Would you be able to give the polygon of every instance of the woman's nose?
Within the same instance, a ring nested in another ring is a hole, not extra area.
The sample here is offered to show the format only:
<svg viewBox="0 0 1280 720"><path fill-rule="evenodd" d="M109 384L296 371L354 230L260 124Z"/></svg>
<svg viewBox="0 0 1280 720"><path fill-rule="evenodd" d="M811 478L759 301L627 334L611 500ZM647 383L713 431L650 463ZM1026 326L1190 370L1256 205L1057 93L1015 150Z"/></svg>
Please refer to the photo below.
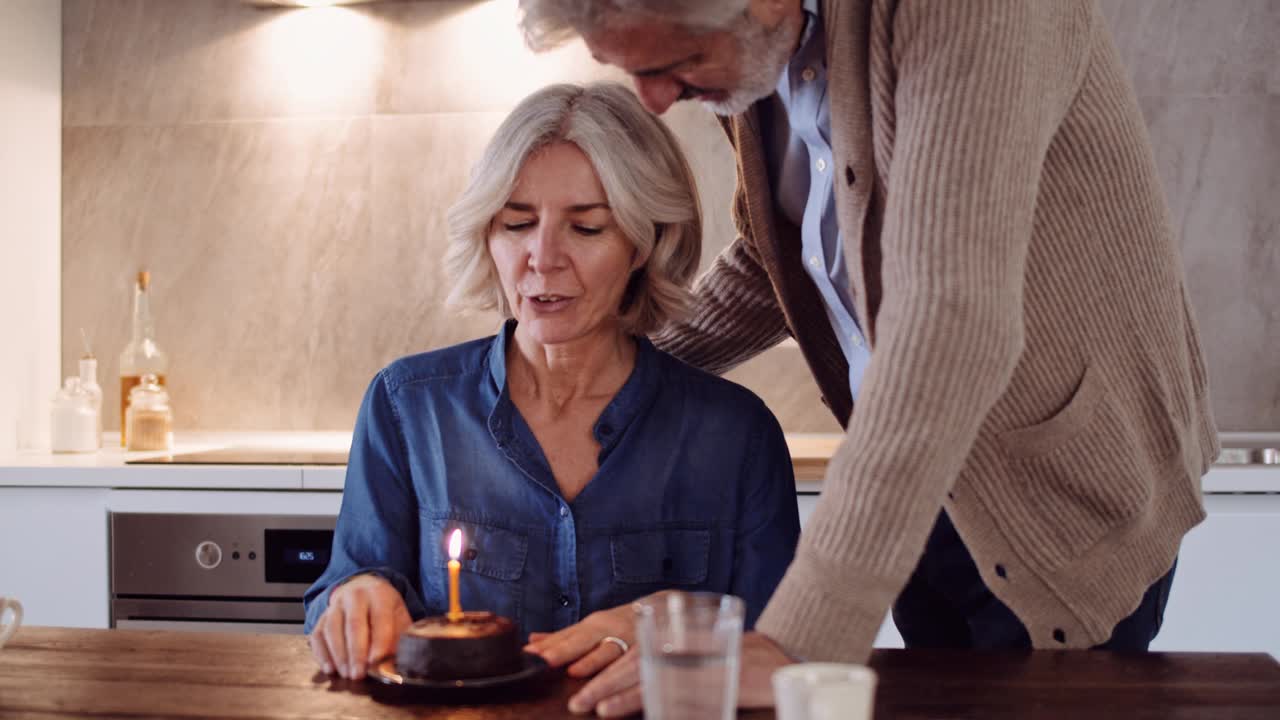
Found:
<svg viewBox="0 0 1280 720"><path fill-rule="evenodd" d="M662 114L674 103L679 99L683 88L680 83L665 75L652 77L633 77L637 96L648 110L655 114Z"/></svg>
<svg viewBox="0 0 1280 720"><path fill-rule="evenodd" d="M563 267L565 263L564 249L561 234L558 230L549 227L550 223L540 223L535 232L530 234L528 248L528 259L529 267L538 273L547 273Z"/></svg>

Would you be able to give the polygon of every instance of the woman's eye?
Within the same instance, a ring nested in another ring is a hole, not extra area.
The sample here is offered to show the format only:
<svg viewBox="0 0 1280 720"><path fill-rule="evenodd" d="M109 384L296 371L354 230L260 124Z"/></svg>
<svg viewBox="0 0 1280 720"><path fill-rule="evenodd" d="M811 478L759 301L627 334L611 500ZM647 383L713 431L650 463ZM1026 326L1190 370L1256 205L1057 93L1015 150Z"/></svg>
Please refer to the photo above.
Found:
<svg viewBox="0 0 1280 720"><path fill-rule="evenodd" d="M532 221L520 221L518 222L511 222L503 224L504 229L510 232L514 232L532 227L535 223Z"/></svg>
<svg viewBox="0 0 1280 720"><path fill-rule="evenodd" d="M574 225L573 228L579 234L587 236L592 236L600 234L604 228L579 225Z"/></svg>

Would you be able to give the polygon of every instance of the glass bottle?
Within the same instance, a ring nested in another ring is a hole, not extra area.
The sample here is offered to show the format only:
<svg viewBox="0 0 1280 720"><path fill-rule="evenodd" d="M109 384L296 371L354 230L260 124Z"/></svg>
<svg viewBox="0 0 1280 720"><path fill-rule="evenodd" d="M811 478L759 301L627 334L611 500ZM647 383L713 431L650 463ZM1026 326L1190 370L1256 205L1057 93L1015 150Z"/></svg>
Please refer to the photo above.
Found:
<svg viewBox="0 0 1280 720"><path fill-rule="evenodd" d="M165 450L173 448L173 416L168 394L160 384L157 375L148 372L141 379L139 384L130 390L130 398L126 416L126 423L128 439L127 449L131 451L148 450Z"/></svg>
<svg viewBox="0 0 1280 720"><path fill-rule="evenodd" d="M95 416L95 431L97 439L96 446L101 449L102 425L103 394L97 379L97 359L91 354L87 353L79 360L79 375L80 385L91 399Z"/></svg>
<svg viewBox="0 0 1280 720"><path fill-rule="evenodd" d="M120 379L121 447L128 447L126 411L128 407L131 390L140 383L143 375L149 374L156 375L158 385L165 385L168 366L168 357L156 344L154 323L151 312L149 289L149 272L144 270L138 273L134 291L131 339L120 355L119 369Z"/></svg>

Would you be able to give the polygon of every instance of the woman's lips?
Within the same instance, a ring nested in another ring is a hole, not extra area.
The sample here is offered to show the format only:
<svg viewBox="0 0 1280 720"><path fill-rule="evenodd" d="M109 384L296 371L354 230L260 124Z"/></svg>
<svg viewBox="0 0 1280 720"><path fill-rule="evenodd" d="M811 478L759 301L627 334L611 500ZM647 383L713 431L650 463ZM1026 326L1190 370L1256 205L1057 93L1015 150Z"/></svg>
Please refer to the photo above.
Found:
<svg viewBox="0 0 1280 720"><path fill-rule="evenodd" d="M553 294L535 296L526 296L526 300L529 307L537 314L553 314L564 311L575 299L571 297Z"/></svg>

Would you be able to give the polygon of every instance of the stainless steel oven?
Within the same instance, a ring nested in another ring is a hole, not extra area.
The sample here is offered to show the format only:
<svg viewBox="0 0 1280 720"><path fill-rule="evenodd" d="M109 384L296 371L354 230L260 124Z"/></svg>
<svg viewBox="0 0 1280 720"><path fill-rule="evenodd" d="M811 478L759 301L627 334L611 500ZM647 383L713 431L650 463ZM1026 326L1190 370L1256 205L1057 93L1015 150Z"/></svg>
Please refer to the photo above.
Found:
<svg viewBox="0 0 1280 720"><path fill-rule="evenodd" d="M301 634L304 622L303 593L327 566L336 518L332 516L146 513L117 512L110 515L111 593L111 627L124 628L210 630Z"/></svg>

